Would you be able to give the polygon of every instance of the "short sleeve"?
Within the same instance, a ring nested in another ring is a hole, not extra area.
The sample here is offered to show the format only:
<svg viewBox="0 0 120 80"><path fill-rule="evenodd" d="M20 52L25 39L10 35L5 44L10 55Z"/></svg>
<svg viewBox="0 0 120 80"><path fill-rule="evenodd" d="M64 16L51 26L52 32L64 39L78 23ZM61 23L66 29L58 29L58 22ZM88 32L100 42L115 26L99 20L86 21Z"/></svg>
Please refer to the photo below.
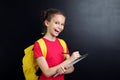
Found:
<svg viewBox="0 0 120 80"><path fill-rule="evenodd" d="M41 50L40 46L38 42L35 42L34 47L34 57L37 58L43 56Z"/></svg>

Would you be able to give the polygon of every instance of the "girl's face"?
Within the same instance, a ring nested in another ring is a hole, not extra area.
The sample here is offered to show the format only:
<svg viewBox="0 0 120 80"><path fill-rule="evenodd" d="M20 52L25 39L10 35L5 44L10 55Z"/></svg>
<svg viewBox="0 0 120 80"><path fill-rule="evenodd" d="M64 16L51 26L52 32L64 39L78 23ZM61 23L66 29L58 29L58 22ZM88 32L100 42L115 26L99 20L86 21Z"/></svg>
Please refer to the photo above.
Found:
<svg viewBox="0 0 120 80"><path fill-rule="evenodd" d="M60 33L64 28L65 21L65 17L63 15L59 14L55 14L51 19L50 21L45 20L45 24L47 27L47 34L52 35L50 36L55 37L59 35Z"/></svg>

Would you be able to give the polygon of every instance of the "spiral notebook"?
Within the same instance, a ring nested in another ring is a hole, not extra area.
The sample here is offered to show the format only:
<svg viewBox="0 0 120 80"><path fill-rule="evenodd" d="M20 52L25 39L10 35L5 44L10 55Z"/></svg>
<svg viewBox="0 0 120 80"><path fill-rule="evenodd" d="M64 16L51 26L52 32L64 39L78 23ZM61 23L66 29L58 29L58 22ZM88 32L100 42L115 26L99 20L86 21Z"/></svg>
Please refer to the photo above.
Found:
<svg viewBox="0 0 120 80"><path fill-rule="evenodd" d="M88 56L88 54L83 54L85 55L82 55L67 65L67 67L69 67L75 64L81 60Z"/></svg>
<svg viewBox="0 0 120 80"><path fill-rule="evenodd" d="M87 54L83 54L85 55L82 55L67 65L66 67L69 67L77 63L89 55ZM59 74L56 73L54 76L55 77L59 75Z"/></svg>

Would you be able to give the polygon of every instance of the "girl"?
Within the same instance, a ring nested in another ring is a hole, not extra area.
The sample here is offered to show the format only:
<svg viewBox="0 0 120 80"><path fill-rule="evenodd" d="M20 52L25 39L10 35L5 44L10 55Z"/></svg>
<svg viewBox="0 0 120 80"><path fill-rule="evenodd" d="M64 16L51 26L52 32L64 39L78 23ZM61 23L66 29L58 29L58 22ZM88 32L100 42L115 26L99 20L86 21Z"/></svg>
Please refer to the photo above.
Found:
<svg viewBox="0 0 120 80"><path fill-rule="evenodd" d="M41 38L44 40L47 47L47 54L46 59L42 54L41 48L38 42L35 42L34 47L34 55L38 65L40 68L42 72L42 73L39 78L39 80L64 80L64 74L68 74L73 72L74 70L74 66L72 66L68 68L66 68L66 65L70 63L72 61L79 57L80 57L80 55L78 51L73 52L71 56L68 54L67 55L65 60L64 57L62 53L63 51L63 49L58 39L58 35L63 31L65 23L65 19L66 19L65 15L60 11L56 9L48 9L44 12L42 20L44 25L46 29L46 30L43 37ZM54 76L57 72L58 76L54 77ZM69 52L68 47L67 49L67 53L70 53ZM67 45L66 46L67 48Z"/></svg>

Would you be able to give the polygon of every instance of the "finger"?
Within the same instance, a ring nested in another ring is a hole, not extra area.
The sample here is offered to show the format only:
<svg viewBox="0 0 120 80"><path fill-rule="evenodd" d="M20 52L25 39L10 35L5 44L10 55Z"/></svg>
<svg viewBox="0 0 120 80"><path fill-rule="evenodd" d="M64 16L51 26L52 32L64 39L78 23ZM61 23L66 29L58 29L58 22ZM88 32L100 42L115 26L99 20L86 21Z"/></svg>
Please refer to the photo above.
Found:
<svg viewBox="0 0 120 80"><path fill-rule="evenodd" d="M62 67L63 74L64 73L65 73L66 70L65 67Z"/></svg>

